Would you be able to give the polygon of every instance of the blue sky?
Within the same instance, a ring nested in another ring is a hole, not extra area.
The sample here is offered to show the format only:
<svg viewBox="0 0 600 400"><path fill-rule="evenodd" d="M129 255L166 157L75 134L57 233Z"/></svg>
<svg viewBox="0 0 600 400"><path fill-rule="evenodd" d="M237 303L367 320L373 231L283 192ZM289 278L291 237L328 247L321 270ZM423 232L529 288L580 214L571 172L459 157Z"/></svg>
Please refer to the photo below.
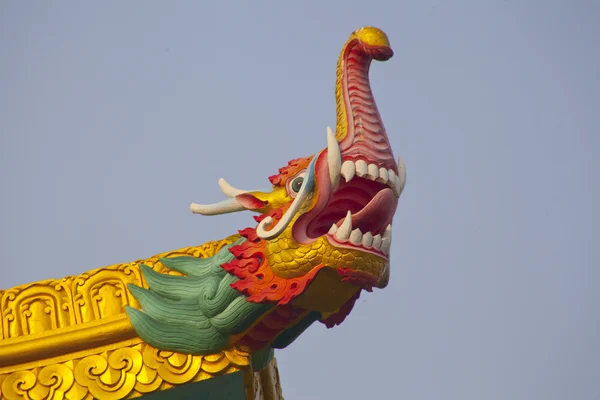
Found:
<svg viewBox="0 0 600 400"><path fill-rule="evenodd" d="M285 399L377 398L422 399L596 399L600 397L598 285L600 281L598 242L600 90L600 5L590 1L418 1L188 2L8 3L0 4L0 248L3 254L2 288L53 277L59 277L224 237L253 223L249 213L202 218L189 212L189 203L221 200L216 180L223 175L234 185L251 188L268 186L267 177L292 158L311 155L326 145L325 126L335 126L334 79L338 52L350 33L362 25L375 25L387 32L396 55L389 61L371 66L371 83L395 153L404 157L409 175L393 226L391 283L385 290L363 295L349 318L339 327L314 326L293 345L277 354Z"/></svg>

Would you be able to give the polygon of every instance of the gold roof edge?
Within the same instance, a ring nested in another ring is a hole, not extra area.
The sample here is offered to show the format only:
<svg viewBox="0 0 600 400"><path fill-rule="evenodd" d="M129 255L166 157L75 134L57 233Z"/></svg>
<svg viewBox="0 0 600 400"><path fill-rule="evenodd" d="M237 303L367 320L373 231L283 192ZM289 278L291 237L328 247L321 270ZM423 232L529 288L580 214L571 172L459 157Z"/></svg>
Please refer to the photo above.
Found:
<svg viewBox="0 0 600 400"><path fill-rule="evenodd" d="M17 337L0 341L0 368L66 354L110 344L138 337L125 313L81 325L76 325L47 331L39 334Z"/></svg>

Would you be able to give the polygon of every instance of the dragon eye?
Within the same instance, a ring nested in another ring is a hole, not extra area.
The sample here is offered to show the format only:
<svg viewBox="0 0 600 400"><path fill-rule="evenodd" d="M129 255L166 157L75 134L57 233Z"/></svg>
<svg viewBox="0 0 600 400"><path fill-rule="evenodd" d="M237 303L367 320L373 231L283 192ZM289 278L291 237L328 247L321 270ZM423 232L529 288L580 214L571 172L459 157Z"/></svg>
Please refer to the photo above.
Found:
<svg viewBox="0 0 600 400"><path fill-rule="evenodd" d="M305 172L302 172L296 176L292 179L287 181L287 190L288 194L292 197L295 197L299 192L301 188L305 178Z"/></svg>
<svg viewBox="0 0 600 400"><path fill-rule="evenodd" d="M291 188L295 193L298 193L301 187L304 180L304 178L302 177L297 177L292 181Z"/></svg>

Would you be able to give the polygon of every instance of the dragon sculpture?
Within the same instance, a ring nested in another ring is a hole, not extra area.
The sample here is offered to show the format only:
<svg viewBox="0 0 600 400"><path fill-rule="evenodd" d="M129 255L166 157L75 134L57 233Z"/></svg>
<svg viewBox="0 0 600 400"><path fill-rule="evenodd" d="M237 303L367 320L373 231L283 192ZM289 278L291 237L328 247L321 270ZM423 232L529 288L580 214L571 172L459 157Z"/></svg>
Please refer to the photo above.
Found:
<svg viewBox="0 0 600 400"><path fill-rule="evenodd" d="M331 328L343 322L362 291L385 287L389 282L392 221L407 178L402 158L396 160L370 88L369 69L372 60L385 61L393 56L387 35L376 27L363 27L352 33L342 49L337 66L336 91L337 118L335 131L326 129L327 147L311 156L293 160L268 179L273 187L268 191L240 190L220 178L219 185L227 199L211 205L191 204L191 211L196 214L213 215L249 210L255 212L256 224L213 245L210 252L202 254L192 251L171 253L127 265L138 279L125 279L120 295L119 311L106 316L99 310L91 320L119 316L126 331L157 351L204 357L238 349L248 353L255 371L261 370L272 359L273 350L286 347L314 322L318 321ZM12 327L5 320L3 340L19 339L35 330ZM2 309L10 308L7 301L10 291L2 292ZM3 361L3 347L0 339L0 367L11 364ZM71 325L87 323L83 313L79 320L74 317ZM71 292L78 290L75 277ZM24 288L13 289L12 299L16 298L15 293ZM60 328L61 323L56 323L49 328Z"/></svg>

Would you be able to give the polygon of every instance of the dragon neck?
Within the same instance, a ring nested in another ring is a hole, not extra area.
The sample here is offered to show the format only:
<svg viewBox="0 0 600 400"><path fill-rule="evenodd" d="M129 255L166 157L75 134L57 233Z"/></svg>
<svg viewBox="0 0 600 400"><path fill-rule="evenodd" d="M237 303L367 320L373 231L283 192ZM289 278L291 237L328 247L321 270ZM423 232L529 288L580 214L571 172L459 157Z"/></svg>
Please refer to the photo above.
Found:
<svg viewBox="0 0 600 400"><path fill-rule="evenodd" d="M290 302L304 292L315 276L324 266L320 266L297 278L283 278L276 276L267 261L267 242L258 237L253 227L239 231L240 236L228 242L215 253L205 258L186 256L160 258L160 262L170 271L179 274L161 273L143 264L139 266L148 288L132 284L127 288L140 305L140 309L127 305L125 310L138 336L146 342L159 349L192 354L212 354L237 343L254 352L265 348L281 334L287 332L277 343L278 348L284 347L295 338L298 329L293 327L297 322L304 321L302 330L317 319L315 315ZM343 310L322 321L330 327L345 316L347 311Z"/></svg>
<svg viewBox="0 0 600 400"><path fill-rule="evenodd" d="M390 148L389 141L372 92L369 77L369 70L373 57L366 52L359 39L355 37L351 37L342 48L337 65L336 90L336 136L343 154L360 157L360 154L369 154L383 161L393 157L390 151L379 151L369 143L384 141L379 148Z"/></svg>

